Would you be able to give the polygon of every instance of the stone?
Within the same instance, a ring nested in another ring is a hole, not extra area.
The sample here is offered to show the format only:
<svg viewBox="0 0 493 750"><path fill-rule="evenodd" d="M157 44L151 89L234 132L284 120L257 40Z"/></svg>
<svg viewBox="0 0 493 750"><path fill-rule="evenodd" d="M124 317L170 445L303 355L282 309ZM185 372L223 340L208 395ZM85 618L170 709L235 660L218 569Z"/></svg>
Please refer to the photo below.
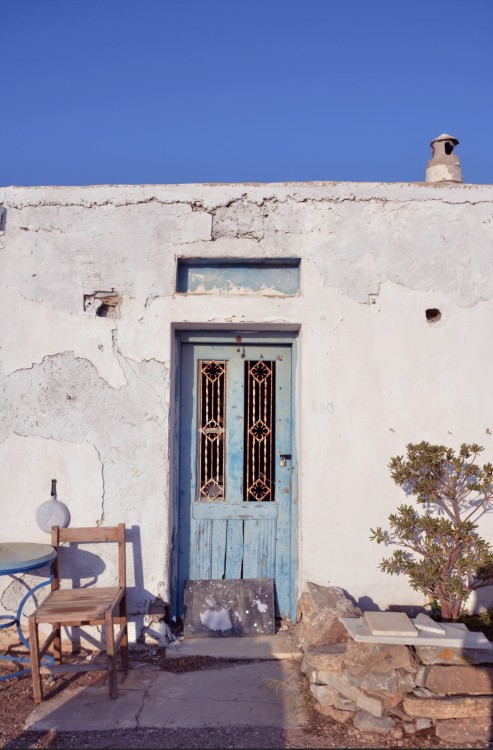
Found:
<svg viewBox="0 0 493 750"><path fill-rule="evenodd" d="M418 668L414 661L412 653L408 647L404 645L391 645L379 644L359 643L352 640L348 640L344 662L351 673L355 675L364 674L371 672L385 673L398 669L402 669L413 672Z"/></svg>
<svg viewBox="0 0 493 750"><path fill-rule="evenodd" d="M422 731L428 729L432 726L432 722L431 720L427 718L420 717L415 719L415 724L417 732L418 731Z"/></svg>
<svg viewBox="0 0 493 750"><path fill-rule="evenodd" d="M355 702L357 706L379 717L383 715L384 711L384 705L381 699L367 695L357 687L348 683L343 677L327 672L325 676L328 686L334 688L347 698Z"/></svg>
<svg viewBox="0 0 493 750"><path fill-rule="evenodd" d="M333 688L343 695L351 700L356 701L361 692L358 688L350 684L341 676L328 672L325 675L326 681L325 685Z"/></svg>
<svg viewBox="0 0 493 750"><path fill-rule="evenodd" d="M483 666L448 666L434 665L429 668L425 683L425 687L434 693L440 695L455 695L459 694L480 695L493 695L493 667Z"/></svg>
<svg viewBox="0 0 493 750"><path fill-rule="evenodd" d="M403 705L404 709L412 718L422 717L434 719L469 718L476 717L482 718L491 717L493 714L493 697L489 696L478 696L474 697L470 696L434 697L420 697L413 695L404 696Z"/></svg>
<svg viewBox="0 0 493 750"><path fill-rule="evenodd" d="M415 682L416 687L422 687L425 685L427 673L429 668L425 666L420 666L418 670L414 676Z"/></svg>
<svg viewBox="0 0 493 750"><path fill-rule="evenodd" d="M416 649L416 654L418 658L423 664L430 665L430 664L457 665L493 664L493 650L488 650L468 648L452 648L440 646L418 646Z"/></svg>
<svg viewBox="0 0 493 750"><path fill-rule="evenodd" d="M388 708L388 713L393 716L394 716L404 722L411 722L412 718L402 710L402 707L398 706Z"/></svg>
<svg viewBox="0 0 493 750"><path fill-rule="evenodd" d="M399 693L394 693L390 695L381 695L384 705L386 712L390 712L393 709L401 704L404 697L404 692L397 692Z"/></svg>
<svg viewBox="0 0 493 750"><path fill-rule="evenodd" d="M491 718L480 719L464 718L460 719L441 720L436 722L435 732L437 737L447 742L455 743L459 744L481 742L486 742L490 741L492 737L493 729Z"/></svg>
<svg viewBox="0 0 493 750"><path fill-rule="evenodd" d="M337 693L334 700L334 707L341 710L346 711L351 711L353 712L357 710L357 706L355 702L344 696L339 693Z"/></svg>
<svg viewBox="0 0 493 750"><path fill-rule="evenodd" d="M274 580L269 578L259 579L197 580L187 580L185 586L185 606L184 633L185 637L235 636L275 635Z"/></svg>
<svg viewBox="0 0 493 750"><path fill-rule="evenodd" d="M359 687L363 690L372 693L381 693L388 696L398 693L411 691L416 686L412 675L408 673L402 674L396 671L385 673L380 673L370 672L364 676L360 683Z"/></svg>
<svg viewBox="0 0 493 750"><path fill-rule="evenodd" d="M371 633L364 618L349 618L341 617L340 621L354 640L363 643L378 643L398 645L431 646L442 648L469 649L483 649L491 651L493 656L493 646L483 633L469 631L466 626L460 623L445 623L445 635L441 635L416 631L416 635L402 635L390 634L375 635Z"/></svg>
<svg viewBox="0 0 493 750"><path fill-rule="evenodd" d="M404 730L406 734L415 734L416 732L416 726L411 722L404 722L403 725Z"/></svg>
<svg viewBox="0 0 493 750"><path fill-rule="evenodd" d="M306 650L304 656L301 669L306 674L313 670L318 671L323 671L342 672L344 668L346 655L347 645L344 643L334 643L315 647L311 647Z"/></svg>
<svg viewBox="0 0 493 750"><path fill-rule="evenodd" d="M337 696L341 694L334 688L326 685L314 684L310 684L310 690L316 701L322 706L333 706L335 702Z"/></svg>
<svg viewBox="0 0 493 750"><path fill-rule="evenodd" d="M315 704L315 710L322 715L327 716L339 723L345 723L354 716L354 712L345 710L340 710L334 707L330 706L322 706L319 704Z"/></svg>
<svg viewBox="0 0 493 750"><path fill-rule="evenodd" d="M414 620L414 625L419 631L428 632L439 634L445 634L445 628L430 617L423 613L419 613Z"/></svg>
<svg viewBox="0 0 493 750"><path fill-rule="evenodd" d="M364 613L364 617L369 630L372 635L391 636L415 636L419 633L405 612L379 612L369 611Z"/></svg>
<svg viewBox="0 0 493 750"><path fill-rule="evenodd" d="M352 618L360 615L361 611L353 605L340 588L336 587L325 587L309 582L306 591L302 594L299 604L299 614L301 618L300 627L300 645L305 649L326 644L345 642L348 637L347 629L339 622L341 617Z"/></svg>
<svg viewBox="0 0 493 750"><path fill-rule="evenodd" d="M394 730L396 726L396 722L389 716L381 717L377 717L363 710L360 711L354 716L353 723L356 728L362 732L384 734L384 735L388 734Z"/></svg>
<svg viewBox="0 0 493 750"><path fill-rule="evenodd" d="M356 700L356 704L358 708L362 709L375 717L379 718L383 716L384 712L384 706L383 701L379 698L367 695L362 691Z"/></svg>

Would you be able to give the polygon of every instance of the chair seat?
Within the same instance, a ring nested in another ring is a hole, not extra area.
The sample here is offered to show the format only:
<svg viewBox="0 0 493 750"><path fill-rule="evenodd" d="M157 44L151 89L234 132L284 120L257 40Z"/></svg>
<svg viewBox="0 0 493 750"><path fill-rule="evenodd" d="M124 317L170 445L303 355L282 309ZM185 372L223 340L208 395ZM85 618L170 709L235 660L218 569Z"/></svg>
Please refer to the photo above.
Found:
<svg viewBox="0 0 493 750"><path fill-rule="evenodd" d="M111 610L124 594L124 589L117 587L101 587L97 588L67 589L58 589L52 592L40 605L33 614L38 622L52 623L50 624L72 622L76 619L81 622L87 622L97 620L103 620L107 611Z"/></svg>

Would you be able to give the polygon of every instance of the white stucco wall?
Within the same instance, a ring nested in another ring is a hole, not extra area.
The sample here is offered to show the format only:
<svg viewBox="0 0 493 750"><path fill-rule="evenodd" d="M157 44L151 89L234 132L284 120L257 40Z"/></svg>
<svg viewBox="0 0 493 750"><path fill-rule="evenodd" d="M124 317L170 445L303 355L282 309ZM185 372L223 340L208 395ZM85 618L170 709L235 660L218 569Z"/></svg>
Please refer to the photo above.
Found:
<svg viewBox="0 0 493 750"><path fill-rule="evenodd" d="M377 570L385 549L369 541L370 526L384 525L388 515L405 497L391 481L387 466L390 457L404 452L406 443L425 439L455 446L476 440L485 446L484 460L493 460L493 273L493 186L457 185L312 183L307 184L53 187L0 189L0 200L5 210L0 239L0 468L2 479L2 517L0 540L49 541L35 524L35 509L49 496L50 478L58 477L60 498L69 504L73 525L126 523L139 544L129 546L129 582L133 612L143 612L154 598L169 599L171 540L175 522L170 501L173 486L170 399L174 371L172 326L239 329L243 326L300 330L296 378L299 522L299 592L306 580L341 586L356 599L381 606L423 602L403 579L386 576ZM276 258L301 257L301 294L293 298L262 295L175 295L176 257ZM113 288L123 297L116 318L99 318L83 309L83 295ZM425 309L440 308L441 322L429 324ZM493 542L493 517L481 522L487 536Z"/></svg>

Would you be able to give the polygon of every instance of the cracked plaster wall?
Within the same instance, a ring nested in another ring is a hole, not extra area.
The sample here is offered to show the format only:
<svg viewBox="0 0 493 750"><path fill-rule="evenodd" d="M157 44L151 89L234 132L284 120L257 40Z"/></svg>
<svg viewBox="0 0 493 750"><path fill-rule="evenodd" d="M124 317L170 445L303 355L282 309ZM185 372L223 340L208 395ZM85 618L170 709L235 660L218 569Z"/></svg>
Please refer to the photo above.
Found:
<svg viewBox="0 0 493 750"><path fill-rule="evenodd" d="M492 340L493 186L459 185L313 183L309 184L130 186L8 188L0 193L7 214L1 238L0 339L1 368L0 457L5 493L22 508L24 537L38 541L43 535L34 524L35 508L47 498L50 478L57 477L75 523L126 523L140 532L142 556L129 563L132 607L141 613L155 596L169 599L172 473L170 469L170 379L173 375L171 323L190 327L259 325L268 328L301 326L297 378L300 533L299 589L306 580L343 586L355 596L369 596L381 606L417 600L404 582L377 572L382 549L368 540L370 526L384 524L389 512L404 498L388 477L388 457L403 452L406 442L425 439L458 445L462 441L482 441L489 458L493 456ZM175 262L178 257L301 257L301 294L288 299L273 295L175 295ZM83 311L83 295L113 288L123 299L115 319L96 317ZM18 517L10 509L0 530L4 541L18 535ZM436 306L443 314L439 324L427 324L424 310Z"/></svg>

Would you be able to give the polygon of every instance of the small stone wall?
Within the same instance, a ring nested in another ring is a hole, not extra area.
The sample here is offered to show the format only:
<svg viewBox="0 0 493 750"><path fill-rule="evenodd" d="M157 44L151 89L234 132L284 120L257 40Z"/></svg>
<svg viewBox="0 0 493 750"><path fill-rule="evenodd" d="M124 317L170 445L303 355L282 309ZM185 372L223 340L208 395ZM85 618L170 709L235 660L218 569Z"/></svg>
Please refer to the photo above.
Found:
<svg viewBox="0 0 493 750"><path fill-rule="evenodd" d="M493 651L483 650L358 643L353 640L339 621L339 617L360 616L360 612L337 587L324 588L310 584L300 603L300 639L304 654L302 669L308 678L316 710L340 723L350 722L362 732L392 735L395 739L427 729L433 729L438 738L453 743L467 743L493 739Z"/></svg>

